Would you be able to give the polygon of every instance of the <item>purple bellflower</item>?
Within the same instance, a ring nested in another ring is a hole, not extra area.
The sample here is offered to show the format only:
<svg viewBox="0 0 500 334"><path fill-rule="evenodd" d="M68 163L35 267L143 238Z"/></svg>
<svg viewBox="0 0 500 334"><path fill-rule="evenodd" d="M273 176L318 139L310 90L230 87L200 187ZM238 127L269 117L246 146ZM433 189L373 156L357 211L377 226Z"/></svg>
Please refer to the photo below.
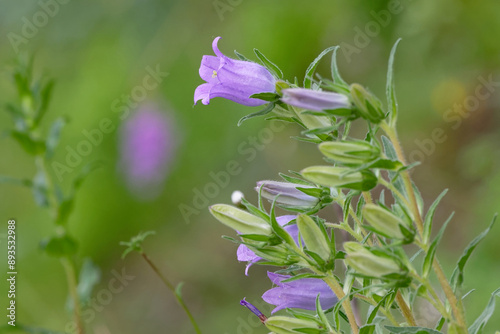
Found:
<svg viewBox="0 0 500 334"><path fill-rule="evenodd" d="M199 72L200 77L207 82L198 86L195 91L194 98L195 105L201 99L203 104L208 105L211 98L220 97L227 99L246 106L259 106L268 103L267 101L249 97L254 94L268 92L275 92L275 86L276 80L270 72L264 67L256 63L232 59L224 55L218 48L217 44L221 36L214 39L212 46L216 56L211 56L207 55L203 56Z"/></svg>
<svg viewBox="0 0 500 334"><path fill-rule="evenodd" d="M263 259L257 255L245 245L240 244L237 250L237 257L238 261L244 262L248 262L245 271L245 275L248 276L248 271L251 266L255 263ZM297 225L289 225L283 228L292 236L296 243L298 243L298 235L299 233ZM277 222L282 226L283 226L290 222L291 220L296 219L296 215L285 215L276 218Z"/></svg>
<svg viewBox="0 0 500 334"><path fill-rule="evenodd" d="M316 310L316 299L319 293L319 298L321 306L325 310L334 306L338 301L337 297L323 280L315 278L306 278L284 283L282 281L290 278L293 276L284 275L268 272L269 279L277 286L265 292L262 297L267 303L277 306L271 313L272 314L280 310L287 308L297 308L307 310Z"/></svg>
<svg viewBox="0 0 500 334"><path fill-rule="evenodd" d="M309 110L316 111L340 109L346 109L350 108L350 103L348 97L345 95L337 93L301 88L290 88L282 90L283 96L281 100L286 104L292 105L292 106Z"/></svg>
<svg viewBox="0 0 500 334"><path fill-rule="evenodd" d="M153 107L143 107L130 117L122 127L120 133L120 157L119 168L123 173L128 187L133 194L144 200L149 200L158 196L162 189L164 181L167 175L167 169L173 157L175 144L171 124L165 114L158 111Z"/></svg>

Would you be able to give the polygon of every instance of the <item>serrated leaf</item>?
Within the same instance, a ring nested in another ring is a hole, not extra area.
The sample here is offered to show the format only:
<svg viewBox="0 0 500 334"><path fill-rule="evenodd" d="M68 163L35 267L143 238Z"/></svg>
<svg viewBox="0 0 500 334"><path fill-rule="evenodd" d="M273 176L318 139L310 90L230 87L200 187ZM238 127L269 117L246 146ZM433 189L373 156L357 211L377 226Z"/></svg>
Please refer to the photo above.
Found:
<svg viewBox="0 0 500 334"><path fill-rule="evenodd" d="M311 88L311 85L314 72L320 60L329 52L334 50L339 47L338 46L334 46L326 49L318 55L314 61L310 64L306 71L306 72L303 84L304 88Z"/></svg>
<svg viewBox="0 0 500 334"><path fill-rule="evenodd" d="M342 78L338 69L336 58L339 47L337 46L338 47L334 47L332 55L331 66L331 72L334 83L342 87L347 87L348 85Z"/></svg>
<svg viewBox="0 0 500 334"><path fill-rule="evenodd" d="M239 120L237 125L239 126L245 121L252 118L260 116L263 116L271 112L274 108L275 104L273 103L268 103L263 109L257 112L249 114L243 117Z"/></svg>
<svg viewBox="0 0 500 334"><path fill-rule="evenodd" d="M273 73L275 77L283 78L283 73L280 68L261 53L258 49L254 48L254 52L257 57L260 61L269 71Z"/></svg>
<svg viewBox="0 0 500 334"><path fill-rule="evenodd" d="M395 89L393 71L393 67L395 55L397 47L401 40L400 37L396 42L391 50L388 65L387 79L386 88L387 101L390 118L390 123L393 127L395 125L397 118L398 111L398 107L395 93Z"/></svg>
<svg viewBox="0 0 500 334"><path fill-rule="evenodd" d="M496 297L500 297L500 288L493 292L489 301L486 307L482 313L481 314L468 329L469 333L470 334L479 334L483 333L484 326L485 326L491 317L494 311L496 302Z"/></svg>
<svg viewBox="0 0 500 334"><path fill-rule="evenodd" d="M428 277L434 258L437 247L445 230L447 226L454 214L455 213L452 213L443 225L436 237L430 246L428 250L423 263L422 274L424 278Z"/></svg>
<svg viewBox="0 0 500 334"><path fill-rule="evenodd" d="M449 189L445 189L436 199L432 204L427 212L426 217L425 215L424 225L423 240L424 244L427 244L429 240L431 234L433 218L434 218L435 211L438 205L442 199L446 194L448 190Z"/></svg>
<svg viewBox="0 0 500 334"><path fill-rule="evenodd" d="M497 217L496 213L493 219L488 228L471 241L464 251L457 263L457 265L452 274L450 281L454 291L461 287L464 279L463 276L463 271L466 263L470 256L477 246L487 235L489 233L495 222Z"/></svg>
<svg viewBox="0 0 500 334"><path fill-rule="evenodd" d="M242 54L238 52L235 49L234 52L236 56L239 60L251 62L251 60Z"/></svg>

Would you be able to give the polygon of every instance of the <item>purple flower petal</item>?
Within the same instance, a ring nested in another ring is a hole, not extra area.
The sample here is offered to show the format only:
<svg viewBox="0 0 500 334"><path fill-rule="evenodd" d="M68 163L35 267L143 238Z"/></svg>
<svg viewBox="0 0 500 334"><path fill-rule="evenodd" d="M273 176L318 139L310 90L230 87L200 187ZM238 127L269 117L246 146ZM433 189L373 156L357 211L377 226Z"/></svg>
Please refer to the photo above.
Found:
<svg viewBox="0 0 500 334"><path fill-rule="evenodd" d="M339 109L350 108L350 103L348 97L342 94L301 88L290 88L283 90L283 97L281 100L285 103L297 107L309 110L317 111Z"/></svg>
<svg viewBox="0 0 500 334"><path fill-rule="evenodd" d="M202 84L196 88L194 98L195 103L201 99L203 104L209 104L210 100L215 97L221 97L248 106L259 106L269 102L260 99L250 98L251 95L266 92L274 92L276 80L270 72L264 67L256 63L232 59L227 57L219 51L217 44L221 37L216 37L212 44L213 50L217 57L211 56L203 56L199 71L200 77L207 82Z"/></svg>
<svg viewBox="0 0 500 334"><path fill-rule="evenodd" d="M337 297L323 280L314 278L306 278L284 283L282 281L292 277L290 276L268 272L268 276L272 283L277 286L265 292L262 297L268 303L277 306L271 313L273 314L278 311L287 308L298 308L308 310L316 310L316 298L319 294L320 304L323 309L327 309L333 307L338 301Z"/></svg>

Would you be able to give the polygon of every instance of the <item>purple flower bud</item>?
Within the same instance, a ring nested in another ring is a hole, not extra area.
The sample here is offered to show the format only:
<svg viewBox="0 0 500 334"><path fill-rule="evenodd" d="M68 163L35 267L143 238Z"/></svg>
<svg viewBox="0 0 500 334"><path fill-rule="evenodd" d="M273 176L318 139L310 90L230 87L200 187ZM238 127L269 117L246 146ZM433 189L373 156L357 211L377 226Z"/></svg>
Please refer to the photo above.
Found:
<svg viewBox="0 0 500 334"><path fill-rule="evenodd" d="M308 310L316 310L316 299L319 293L320 304L323 309L327 309L333 307L338 301L337 297L323 280L315 278L306 278L284 283L282 281L290 278L293 276L284 275L268 272L268 277L277 287L271 289L265 292L262 297L267 303L277 306L271 313L272 314L280 310L287 308L296 308Z"/></svg>
<svg viewBox="0 0 500 334"><path fill-rule="evenodd" d="M269 102L254 98L250 98L251 95L266 92L275 92L275 86L276 80L270 72L264 67L256 63L232 59L222 54L218 48L217 44L221 36L214 39L212 46L214 53L218 56L203 56L199 72L200 77L207 82L200 85L195 89L194 99L195 103L201 99L203 104L208 105L211 98L220 97L227 99L246 106L259 106Z"/></svg>
<svg viewBox="0 0 500 334"><path fill-rule="evenodd" d="M340 109L350 109L350 103L348 97L342 94L301 88L282 89L283 96L281 100L286 104L292 105L292 106L309 110L316 111Z"/></svg>
<svg viewBox="0 0 500 334"><path fill-rule="evenodd" d="M308 195L297 189L297 187L304 188L314 188L316 187L285 182L271 181L258 181L255 189L257 192L261 191L261 196L273 202L277 196L276 203L297 208L311 208L319 203L319 199L315 197Z"/></svg>
<svg viewBox="0 0 500 334"><path fill-rule="evenodd" d="M123 172L129 189L136 195L143 199L152 199L159 195L162 189L162 184L166 177L167 173L167 168L172 159L174 148L174 139L169 121L165 115L152 107L141 109L131 116L121 128L120 139L120 158L119 167Z"/></svg>
<svg viewBox="0 0 500 334"><path fill-rule="evenodd" d="M248 276L248 271L251 266L255 263L261 260L262 258L256 255L253 251L249 249L246 245L240 244L237 250L237 257L238 261L248 262L245 271L245 275ZM284 228L292 237L298 244L298 235L299 233L297 225L289 225ZM285 215L276 218L277 222L282 226L288 224L291 220L296 219L296 215Z"/></svg>
<svg viewBox="0 0 500 334"><path fill-rule="evenodd" d="M240 304L246 307L253 313L257 316L258 316L262 323L266 323L265 322L267 319L267 317L256 307L250 303L245 300L245 298L242 298L244 299L240 301Z"/></svg>

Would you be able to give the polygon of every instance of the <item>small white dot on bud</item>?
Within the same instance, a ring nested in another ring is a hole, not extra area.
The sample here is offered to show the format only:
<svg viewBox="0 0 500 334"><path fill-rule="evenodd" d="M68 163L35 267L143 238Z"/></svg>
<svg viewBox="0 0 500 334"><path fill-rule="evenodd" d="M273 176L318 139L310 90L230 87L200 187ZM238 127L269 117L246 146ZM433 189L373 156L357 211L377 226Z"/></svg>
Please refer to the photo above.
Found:
<svg viewBox="0 0 500 334"><path fill-rule="evenodd" d="M244 197L244 194L240 191L236 190L235 192L234 190L231 196L231 200L234 205L241 205L241 202Z"/></svg>

